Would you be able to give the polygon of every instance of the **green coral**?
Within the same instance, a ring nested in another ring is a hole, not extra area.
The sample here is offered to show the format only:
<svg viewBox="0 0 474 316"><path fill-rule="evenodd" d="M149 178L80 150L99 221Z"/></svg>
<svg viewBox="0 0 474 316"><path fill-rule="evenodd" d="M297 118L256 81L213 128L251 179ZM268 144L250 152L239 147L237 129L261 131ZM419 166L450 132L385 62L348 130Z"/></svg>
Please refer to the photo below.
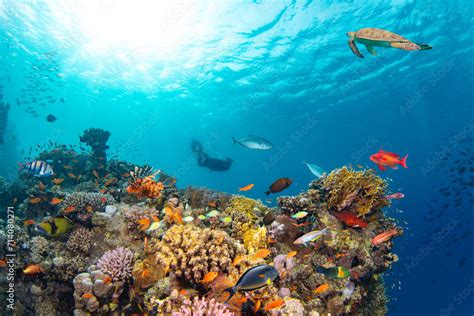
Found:
<svg viewBox="0 0 474 316"><path fill-rule="evenodd" d="M353 168L344 166L331 172L323 181L322 187L327 192L328 198L327 202L329 209L335 209L339 211L348 209L356 213L359 217L364 216L373 211L379 210L390 203L385 197L387 188L387 182L375 174L373 170L365 170L355 171Z"/></svg>

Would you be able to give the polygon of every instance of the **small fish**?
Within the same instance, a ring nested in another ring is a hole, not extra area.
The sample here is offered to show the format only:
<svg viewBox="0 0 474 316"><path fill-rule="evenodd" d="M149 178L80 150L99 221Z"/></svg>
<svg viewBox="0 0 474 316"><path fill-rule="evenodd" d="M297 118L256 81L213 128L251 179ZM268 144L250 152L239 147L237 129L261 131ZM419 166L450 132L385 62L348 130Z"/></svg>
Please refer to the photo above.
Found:
<svg viewBox="0 0 474 316"><path fill-rule="evenodd" d="M239 191L247 191L251 190L254 186L254 184L249 184L245 186L240 188L239 187Z"/></svg>
<svg viewBox="0 0 474 316"><path fill-rule="evenodd" d="M95 170L92 171L92 172L94 176L98 179L100 179L98 172Z"/></svg>
<svg viewBox="0 0 474 316"><path fill-rule="evenodd" d="M232 137L234 146L236 144L240 144L240 145L249 149L262 150L268 150L273 148L273 146L270 141L267 140L261 137L250 135L248 136L243 138L239 140L238 140L233 137Z"/></svg>
<svg viewBox="0 0 474 316"><path fill-rule="evenodd" d="M75 210L75 206L72 205L67 207L63 210L67 213L69 213Z"/></svg>
<svg viewBox="0 0 474 316"><path fill-rule="evenodd" d="M141 274L141 277L144 278L148 277L150 275L151 271L151 270L152 269L148 268L144 270L143 270Z"/></svg>
<svg viewBox="0 0 474 316"><path fill-rule="evenodd" d="M255 303L254 310L253 308L254 313L256 313L260 310L261 306L261 300L257 300Z"/></svg>
<svg viewBox="0 0 474 316"><path fill-rule="evenodd" d="M301 212L298 212L290 217L294 218L292 219L301 219L307 216L308 214L308 213L304 211L299 211Z"/></svg>
<svg viewBox="0 0 474 316"><path fill-rule="evenodd" d="M64 199L60 198L56 198L56 197L51 200L51 204L54 205L60 204Z"/></svg>
<svg viewBox="0 0 474 316"><path fill-rule="evenodd" d="M310 222L305 222L303 223L298 224L296 223L292 223L292 225L299 228L299 227L303 227L307 226L311 224Z"/></svg>
<svg viewBox="0 0 474 316"><path fill-rule="evenodd" d="M297 252L298 251L292 251L287 254L287 258L290 258L296 256Z"/></svg>
<svg viewBox="0 0 474 316"><path fill-rule="evenodd" d="M212 211L206 214L206 217L215 217L219 215L220 214L219 211L215 210Z"/></svg>
<svg viewBox="0 0 474 316"><path fill-rule="evenodd" d="M42 199L39 197L33 197L29 199L29 203L32 204L36 204L40 202L41 202Z"/></svg>
<svg viewBox="0 0 474 316"><path fill-rule="evenodd" d="M372 245L374 245L375 246L387 241L391 238L399 233L399 231L395 228L389 230L379 234L372 239L371 241Z"/></svg>
<svg viewBox="0 0 474 316"><path fill-rule="evenodd" d="M207 273L204 277L200 282L203 283L209 283L213 281L218 275L218 272L210 271L212 272Z"/></svg>
<svg viewBox="0 0 474 316"><path fill-rule="evenodd" d="M234 259L232 263L233 266L237 266L239 263L243 261L245 257L241 256L242 255L237 255Z"/></svg>
<svg viewBox="0 0 474 316"><path fill-rule="evenodd" d="M56 178L52 180L53 183L57 185L61 184L64 180L63 178Z"/></svg>
<svg viewBox="0 0 474 316"><path fill-rule="evenodd" d="M394 193L386 196L387 199L400 199L404 198L404 194L399 192L398 193Z"/></svg>
<svg viewBox="0 0 474 316"><path fill-rule="evenodd" d="M192 294L197 292L196 290L192 289L183 289L179 291L179 295L186 296L188 296Z"/></svg>
<svg viewBox="0 0 474 316"><path fill-rule="evenodd" d="M108 180L104 183L104 187L105 185L106 187L110 185L116 178L113 178Z"/></svg>
<svg viewBox="0 0 474 316"><path fill-rule="evenodd" d="M51 123L52 122L56 121L57 119L57 117L53 116L55 115L50 114L46 117L46 121Z"/></svg>
<svg viewBox="0 0 474 316"><path fill-rule="evenodd" d="M320 266L316 268L317 273L318 272L324 274L327 278L332 279L341 279L349 277L351 275L348 269L345 268L340 266L333 267L329 268L325 268L321 266Z"/></svg>
<svg viewBox="0 0 474 316"><path fill-rule="evenodd" d="M317 287L314 291L315 294L321 294L327 291L329 288L330 287L328 283L325 283Z"/></svg>
<svg viewBox="0 0 474 316"><path fill-rule="evenodd" d="M106 284L110 283L112 280L112 278L111 277L106 275L103 280L103 283Z"/></svg>
<svg viewBox="0 0 474 316"><path fill-rule="evenodd" d="M224 292L228 292L229 296L225 303L226 303L234 296L236 292L245 291L251 291L262 288L267 285L278 277L279 275L278 271L274 267L269 265L263 264L251 268L246 271L239 279L235 285L231 287L224 290ZM258 277L263 274L265 278Z"/></svg>
<svg viewBox="0 0 474 316"><path fill-rule="evenodd" d="M33 220L31 219L29 220L24 221L24 225L27 226L33 225L37 223Z"/></svg>
<svg viewBox="0 0 474 316"><path fill-rule="evenodd" d="M311 242L315 241L324 235L326 235L330 234L329 230L327 228L323 228L325 229L312 231L310 232L305 234L294 241L293 244L298 245L305 245L305 246Z"/></svg>
<svg viewBox="0 0 474 316"><path fill-rule="evenodd" d="M63 165L63 168L68 170L72 170L74 168L71 166L67 165Z"/></svg>
<svg viewBox="0 0 474 316"><path fill-rule="evenodd" d="M48 177L53 175L54 173L52 168L47 162L39 160L35 160L37 161L30 162L26 164L19 164L21 170L25 170L30 174L31 174L36 177Z"/></svg>
<svg viewBox="0 0 474 316"><path fill-rule="evenodd" d="M40 181L38 181L38 188L42 191L44 192L46 189L45 185Z"/></svg>
<svg viewBox="0 0 474 316"><path fill-rule="evenodd" d="M246 297L244 297L240 299L235 301L235 304L240 305L241 305L247 302L248 300L248 298Z"/></svg>
<svg viewBox="0 0 474 316"><path fill-rule="evenodd" d="M151 223L148 229L148 231L153 231L159 228L160 226L160 222L154 221L155 222Z"/></svg>
<svg viewBox="0 0 474 316"><path fill-rule="evenodd" d="M266 195L268 195L272 193L277 193L282 191L289 187L292 183L292 180L288 178L280 178L271 184L268 191L265 192Z"/></svg>
<svg viewBox="0 0 474 316"><path fill-rule="evenodd" d="M148 229L151 223L150 219L148 218L141 218L143 219L139 219L137 222L139 225L139 229L143 231L144 230Z"/></svg>
<svg viewBox="0 0 474 316"><path fill-rule="evenodd" d="M187 223L191 222L195 219L194 218L193 216L187 216L183 218L183 221Z"/></svg>
<svg viewBox="0 0 474 316"><path fill-rule="evenodd" d="M394 153L388 152L381 149L380 148L379 152L370 156L370 160L375 163L376 163L378 167L381 171L385 171L387 166L393 169L398 169L397 165L401 165L404 168L408 168L406 162L408 155L409 154L406 155L402 158L398 155Z"/></svg>
<svg viewBox="0 0 474 316"><path fill-rule="evenodd" d="M306 165L312 174L316 176L318 180L320 178L321 178L324 173L324 170L316 165L315 164L311 164L305 161L303 161Z"/></svg>
<svg viewBox="0 0 474 316"><path fill-rule="evenodd" d="M204 220L208 218L204 215L198 215L198 219L203 220Z"/></svg>
<svg viewBox="0 0 474 316"><path fill-rule="evenodd" d="M254 256L252 257L257 258L263 259L265 258L272 253L271 252L271 251L267 249L260 249L252 255Z"/></svg>
<svg viewBox="0 0 474 316"><path fill-rule="evenodd" d="M7 266L7 264L5 260L4 259L0 259L0 268L6 268Z"/></svg>
<svg viewBox="0 0 474 316"><path fill-rule="evenodd" d="M76 175L73 173L68 173L67 175L71 178L76 178Z"/></svg>
<svg viewBox="0 0 474 316"><path fill-rule="evenodd" d="M90 293L84 293L82 296L82 298L89 299L93 297L94 297L94 295Z"/></svg>
<svg viewBox="0 0 474 316"><path fill-rule="evenodd" d="M265 311L268 311L274 309L279 308L285 304L285 301L280 299L273 301L267 304L264 308Z"/></svg>
<svg viewBox="0 0 474 316"><path fill-rule="evenodd" d="M346 225L355 228L364 228L368 226L368 223L364 220L360 218L359 218L353 213L346 211L341 211L339 212L335 212L331 214Z"/></svg>
<svg viewBox="0 0 474 316"><path fill-rule="evenodd" d="M218 208L220 203L219 201L210 201L206 204L210 207L213 208Z"/></svg>
<svg viewBox="0 0 474 316"><path fill-rule="evenodd" d="M227 217L221 218L221 221L224 223L231 223L232 221L232 217L228 216Z"/></svg>
<svg viewBox="0 0 474 316"><path fill-rule="evenodd" d="M24 270L23 268L23 273L26 275L35 275L45 271L43 269L39 264L29 264Z"/></svg>

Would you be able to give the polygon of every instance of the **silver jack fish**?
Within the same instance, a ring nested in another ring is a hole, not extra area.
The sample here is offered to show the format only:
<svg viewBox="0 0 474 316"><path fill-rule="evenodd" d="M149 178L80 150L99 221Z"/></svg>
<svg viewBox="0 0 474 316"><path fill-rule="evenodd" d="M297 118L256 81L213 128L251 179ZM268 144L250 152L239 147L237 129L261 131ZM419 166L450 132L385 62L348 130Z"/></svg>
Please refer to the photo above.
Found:
<svg viewBox="0 0 474 316"><path fill-rule="evenodd" d="M273 145L267 140L263 138L256 136L250 135L248 136L243 138L239 140L238 140L233 137L234 145L237 143L249 149L264 150L268 150L273 148Z"/></svg>

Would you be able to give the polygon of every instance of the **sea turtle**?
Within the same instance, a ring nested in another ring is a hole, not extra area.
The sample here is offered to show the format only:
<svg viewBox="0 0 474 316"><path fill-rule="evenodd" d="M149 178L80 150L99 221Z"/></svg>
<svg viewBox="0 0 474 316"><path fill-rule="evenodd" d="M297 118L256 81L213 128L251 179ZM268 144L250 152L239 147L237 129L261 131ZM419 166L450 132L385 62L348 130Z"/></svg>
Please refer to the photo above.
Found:
<svg viewBox="0 0 474 316"><path fill-rule="evenodd" d="M364 44L369 52L373 55L377 55L373 47L375 46L396 48L406 50L428 50L432 48L430 45L415 43L397 34L385 30L374 28L364 28L354 32L348 32L349 40L349 45L353 53L359 57L364 58L358 49L355 43Z"/></svg>

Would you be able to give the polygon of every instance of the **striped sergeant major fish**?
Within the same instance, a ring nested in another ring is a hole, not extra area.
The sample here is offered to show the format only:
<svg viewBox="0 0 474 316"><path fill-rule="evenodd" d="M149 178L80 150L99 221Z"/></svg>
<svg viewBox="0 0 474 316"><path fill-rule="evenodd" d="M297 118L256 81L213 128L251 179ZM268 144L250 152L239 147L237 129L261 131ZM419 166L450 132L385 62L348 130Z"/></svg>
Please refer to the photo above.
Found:
<svg viewBox="0 0 474 316"><path fill-rule="evenodd" d="M20 164L20 168L37 177L48 177L53 175L54 173L52 168L47 162L39 160L37 160L24 164Z"/></svg>

